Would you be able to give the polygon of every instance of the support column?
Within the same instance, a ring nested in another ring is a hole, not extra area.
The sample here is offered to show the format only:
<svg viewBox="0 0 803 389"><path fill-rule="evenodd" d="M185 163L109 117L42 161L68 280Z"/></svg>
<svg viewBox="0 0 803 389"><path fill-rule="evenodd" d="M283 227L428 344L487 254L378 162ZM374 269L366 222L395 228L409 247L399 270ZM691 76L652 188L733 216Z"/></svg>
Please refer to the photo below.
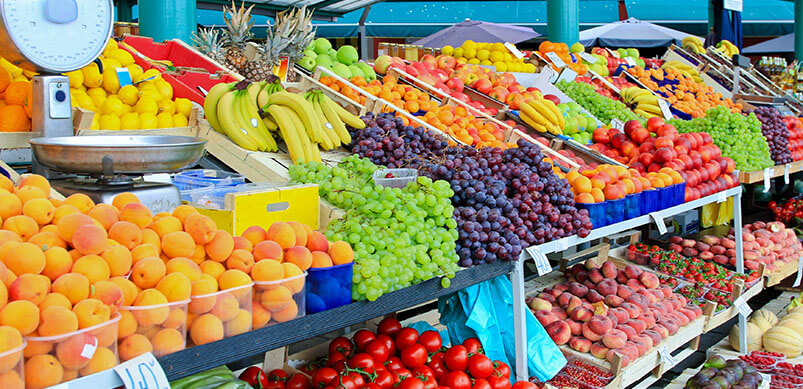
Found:
<svg viewBox="0 0 803 389"><path fill-rule="evenodd" d="M116 20L119 22L132 22L133 20L132 11L132 7L135 1L131 0L119 0L115 2L117 3L116 7L117 15Z"/></svg>
<svg viewBox="0 0 803 389"><path fill-rule="evenodd" d="M196 31L196 0L138 0L140 35L151 37L158 42L166 40L178 38L186 42L191 42L191 34Z"/></svg>
<svg viewBox="0 0 803 389"><path fill-rule="evenodd" d="M798 61L803 61L803 0L795 0L794 11L795 22L794 26L795 40L795 56Z"/></svg>
<svg viewBox="0 0 803 389"><path fill-rule="evenodd" d="M366 30L365 23L371 9L371 5L368 5L363 11L359 20L358 29L359 48L360 58L374 58L373 54L369 52L368 39L366 35Z"/></svg>
<svg viewBox="0 0 803 389"><path fill-rule="evenodd" d="M720 0L708 0L708 25L707 27L704 35L708 34L711 28L715 28L715 12L714 1L722 1Z"/></svg>
<svg viewBox="0 0 803 389"><path fill-rule="evenodd" d="M562 42L571 45L579 40L579 0L547 0L547 28L549 40L555 42Z"/></svg>

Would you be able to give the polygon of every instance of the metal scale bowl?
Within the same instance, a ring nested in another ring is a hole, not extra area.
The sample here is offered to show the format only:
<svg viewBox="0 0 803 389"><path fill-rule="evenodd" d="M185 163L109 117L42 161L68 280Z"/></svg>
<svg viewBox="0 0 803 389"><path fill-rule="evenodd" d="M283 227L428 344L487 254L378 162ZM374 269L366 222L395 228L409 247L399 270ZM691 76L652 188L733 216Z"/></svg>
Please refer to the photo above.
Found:
<svg viewBox="0 0 803 389"><path fill-rule="evenodd" d="M170 183L149 182L142 180L142 174L172 172L194 165L203 155L205 140L189 137L161 136L118 136L74 137L68 78L60 74L79 69L95 61L105 48L112 34L114 8L112 0L0 0L0 53L17 66L40 73L32 79L32 131L43 135L30 141L32 148L32 170L51 179L52 187L66 195L78 192L86 193L97 202L110 202L115 194L128 191L136 193L142 202L154 212L170 210L181 202L178 190Z"/></svg>

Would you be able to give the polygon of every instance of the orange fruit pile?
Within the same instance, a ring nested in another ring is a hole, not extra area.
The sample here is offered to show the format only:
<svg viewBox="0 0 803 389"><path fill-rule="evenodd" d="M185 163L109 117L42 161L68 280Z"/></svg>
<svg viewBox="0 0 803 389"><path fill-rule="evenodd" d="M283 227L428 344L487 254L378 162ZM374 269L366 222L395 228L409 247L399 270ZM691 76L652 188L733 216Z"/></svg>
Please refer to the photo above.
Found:
<svg viewBox="0 0 803 389"><path fill-rule="evenodd" d="M669 168L663 168L658 172L654 172L643 174L634 169L629 169L623 166L604 164L593 169L573 170L565 174L565 178L569 183L577 203L599 203L608 200L616 200L621 199L628 195L639 193L645 190L664 187L683 182L682 178L678 172Z"/></svg>
<svg viewBox="0 0 803 389"><path fill-rule="evenodd" d="M587 74L588 68L586 65L579 62L574 62L569 52L569 46L565 43L545 41L539 45L537 52L541 55L542 58L547 58L546 53L553 52L567 65L567 67L581 75ZM552 65L553 70L559 71L559 68L554 65Z"/></svg>
<svg viewBox="0 0 803 389"><path fill-rule="evenodd" d="M734 113L740 113L743 107L741 103L735 103L729 98L723 98L721 93L714 92L713 87L698 83L691 78L673 68L659 69L646 69L639 67L630 67L627 72L639 79L643 84L654 91L661 92L667 96L667 100L673 107L690 115L695 118L704 117L707 110L717 106L727 106ZM659 80L679 80L678 84L667 84L661 87L652 78Z"/></svg>
<svg viewBox="0 0 803 389"><path fill-rule="evenodd" d="M30 81L20 80L13 80L9 71L4 68L0 67L0 101L0 132L23 132L31 130L32 103L31 100L32 87Z"/></svg>

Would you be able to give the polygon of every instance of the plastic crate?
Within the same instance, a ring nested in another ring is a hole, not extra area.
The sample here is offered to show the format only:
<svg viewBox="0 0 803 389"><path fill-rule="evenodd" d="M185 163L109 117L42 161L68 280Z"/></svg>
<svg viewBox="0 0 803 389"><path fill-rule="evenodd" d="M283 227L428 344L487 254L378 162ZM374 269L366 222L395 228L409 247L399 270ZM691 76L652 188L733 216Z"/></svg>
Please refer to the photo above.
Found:
<svg viewBox="0 0 803 389"><path fill-rule="evenodd" d="M121 309L122 318L120 328L126 333L118 332L118 350L129 349L128 343L144 336L153 347L153 355L158 357L186 349L187 306L191 300L185 300L163 304L147 306L126 306ZM127 360L137 356L120 354L121 361Z"/></svg>
<svg viewBox="0 0 803 389"><path fill-rule="evenodd" d="M322 268L312 268L308 269L308 283L306 291L307 299L306 309L308 314L319 312L345 305L350 304L352 300L352 289L353 263L344 264Z"/></svg>
<svg viewBox="0 0 803 389"><path fill-rule="evenodd" d="M188 329L187 346L190 347L195 345L204 344L247 332L252 329L252 302L253 282L248 284L204 295L191 296L191 300L188 306L188 315L193 317ZM223 330L218 332L218 328Z"/></svg>
<svg viewBox="0 0 803 389"><path fill-rule="evenodd" d="M253 328L256 329L288 321L305 316L306 310L306 293L308 272L299 275L276 281L254 281L253 296Z"/></svg>
<svg viewBox="0 0 803 389"><path fill-rule="evenodd" d="M385 187L398 188L404 188L409 183L414 181L417 177L418 173L416 169L404 168L399 169L378 169L373 174L373 180L375 184ZM386 178L387 174L392 174L393 177Z"/></svg>
<svg viewBox="0 0 803 389"><path fill-rule="evenodd" d="M25 388L24 363L24 356L23 352L27 344L26 340L23 339L22 344L15 348L0 353L0 371L4 372L0 377L5 377L3 382L10 387L15 388Z"/></svg>
<svg viewBox="0 0 803 389"><path fill-rule="evenodd" d="M686 182L673 185L673 195L674 197L673 206L683 204L685 201L685 194Z"/></svg>
<svg viewBox="0 0 803 389"><path fill-rule="evenodd" d="M618 223L625 219L624 209L625 203L625 199L620 199L616 200L608 200L602 203L605 205L606 225Z"/></svg>
<svg viewBox="0 0 803 389"><path fill-rule="evenodd" d="M631 219L636 217L641 216L641 207L640 203L641 199L641 193L634 193L626 196L624 206L624 219Z"/></svg>
<svg viewBox="0 0 803 389"><path fill-rule="evenodd" d="M651 189L641 192L641 197L640 204L641 214L644 215L657 211L659 206L659 190L655 189Z"/></svg>
<svg viewBox="0 0 803 389"><path fill-rule="evenodd" d="M188 202L208 208L221 210L225 208L225 200L226 194L231 193L257 190L277 187L277 185L265 183L257 184L249 183L232 186L211 187L201 188L190 192L190 198Z"/></svg>
<svg viewBox="0 0 803 389"><path fill-rule="evenodd" d="M588 211L590 220L594 229L598 228L603 227L607 225L607 219L605 213L605 209L604 202L600 203L577 203L576 206L580 209L585 209Z"/></svg>
<svg viewBox="0 0 803 389"><path fill-rule="evenodd" d="M245 183L245 177L239 174L207 169L195 169L176 174L171 179L172 183L179 189L182 201L192 202L193 194L196 190L221 187L230 187L239 185Z"/></svg>

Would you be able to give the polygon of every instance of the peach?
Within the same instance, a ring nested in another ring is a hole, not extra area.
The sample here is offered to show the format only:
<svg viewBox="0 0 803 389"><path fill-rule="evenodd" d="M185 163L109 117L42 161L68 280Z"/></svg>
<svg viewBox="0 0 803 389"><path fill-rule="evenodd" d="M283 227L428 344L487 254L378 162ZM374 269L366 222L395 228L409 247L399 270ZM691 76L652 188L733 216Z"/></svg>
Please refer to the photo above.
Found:
<svg viewBox="0 0 803 389"><path fill-rule="evenodd" d="M194 319L189 330L190 338L195 345L204 344L223 339L224 333L223 325L219 318L211 314L204 314Z"/></svg>
<svg viewBox="0 0 803 389"><path fill-rule="evenodd" d="M94 351L98 345L98 339L93 335L85 332L73 335L66 340L62 341L55 346L56 355L64 368L70 370L77 370L85 366L89 361L93 355Z"/></svg>
<svg viewBox="0 0 803 389"><path fill-rule="evenodd" d="M599 284L601 282L605 279L600 269L595 268L589 270L588 273L589 280L595 284Z"/></svg>
<svg viewBox="0 0 803 389"><path fill-rule="evenodd" d="M173 210L172 215L180 220L182 224L184 224L188 216L194 214L198 214L197 209L192 206L188 205L180 205Z"/></svg>
<svg viewBox="0 0 803 389"><path fill-rule="evenodd" d="M166 275L166 265L160 258L154 257L147 257L149 258L144 258L135 263L132 269L130 277L134 284L143 289L152 288L156 286L159 281Z"/></svg>
<svg viewBox="0 0 803 389"><path fill-rule="evenodd" d="M568 324L563 321L556 321L547 326L545 329L554 342L558 345L562 345L567 343L571 337L571 330Z"/></svg>
<svg viewBox="0 0 803 389"><path fill-rule="evenodd" d="M626 302L621 305L621 308L625 309L627 312L631 320L632 319L637 318L641 313L641 308L635 304L628 302Z"/></svg>
<svg viewBox="0 0 803 389"><path fill-rule="evenodd" d="M605 261L601 267L601 271L604 277L610 279L615 279L617 275L618 271L617 267L614 263L610 261Z"/></svg>
<svg viewBox="0 0 803 389"><path fill-rule="evenodd" d="M165 235L172 232L183 231L183 227L181 222L178 218L171 216L165 216L155 220L147 228L155 232L159 237L163 239Z"/></svg>
<svg viewBox="0 0 803 389"><path fill-rule="evenodd" d="M240 249L245 250L252 254L253 250L253 244L248 240L240 236L233 236L234 246L234 250ZM201 247L204 257L205 259L205 250L203 245L196 245L196 247Z"/></svg>
<svg viewBox="0 0 803 389"><path fill-rule="evenodd" d="M92 290L90 297L100 301L109 308L111 316L113 315L122 307L125 297L123 291L116 283L109 281L99 281L94 284Z"/></svg>
<svg viewBox="0 0 803 389"><path fill-rule="evenodd" d="M169 307L166 306L162 307L154 308L131 310L140 326L146 326L155 325L163 323L167 318L169 314ZM158 289L145 289L139 293L132 306L141 307L146 307L161 306L168 303L167 297Z"/></svg>
<svg viewBox="0 0 803 389"><path fill-rule="evenodd" d="M8 298L13 301L18 300L27 300L37 305L44 301L45 297L50 291L51 286L50 279L44 276L36 274L22 274L14 281L8 289Z"/></svg>
<svg viewBox="0 0 803 389"><path fill-rule="evenodd" d="M213 239L217 231L217 225L212 219L207 216L196 213L188 215L184 221L184 230L191 235L191 236L197 244L207 244Z"/></svg>
<svg viewBox="0 0 803 389"><path fill-rule="evenodd" d="M284 257L284 261L287 262L292 263L299 267L303 271L309 269L312 263L312 256L310 251L306 247L302 246L295 246L286 250Z"/></svg>
<svg viewBox="0 0 803 389"><path fill-rule="evenodd" d="M654 330L650 329L643 331L643 333L639 335L642 336L646 336L650 338L651 340L653 345L657 345L661 342L663 338L661 334Z"/></svg>
<svg viewBox="0 0 803 389"><path fill-rule="evenodd" d="M61 247L51 247L44 252L45 260L45 266L41 273L53 281L62 275L68 273L71 269L73 265L72 258L67 250Z"/></svg>
<svg viewBox="0 0 803 389"><path fill-rule="evenodd" d="M266 235L266 239L271 240L279 244L284 249L288 249L296 244L295 230L287 223L283 222L274 222L268 229Z"/></svg>
<svg viewBox="0 0 803 389"><path fill-rule="evenodd" d="M248 240L255 246L259 243L267 239L266 236L267 234L263 227L257 226L250 226L240 235L244 238Z"/></svg>
<svg viewBox="0 0 803 389"><path fill-rule="evenodd" d="M557 315L560 320L564 320L568 317L566 312L560 307L557 306L553 306L552 311L553 313Z"/></svg>
<svg viewBox="0 0 803 389"><path fill-rule="evenodd" d="M215 304L210 313L214 315L224 322L231 320L238 314L239 308L239 304L237 298L233 294L227 293L217 295Z"/></svg>
<svg viewBox="0 0 803 389"><path fill-rule="evenodd" d="M163 293L168 302L172 302L188 300L191 294L191 282L188 277L183 274L177 272L168 274L160 280L156 286L156 289Z"/></svg>
<svg viewBox="0 0 803 389"><path fill-rule="evenodd" d="M144 243L131 250L132 260L133 264L136 264L139 260L150 257L159 257L160 253L158 246L151 243Z"/></svg>
<svg viewBox="0 0 803 389"><path fill-rule="evenodd" d="M149 209L140 203L129 203L122 207L119 218L122 221L127 221L133 223L141 228L144 228L152 222L152 214Z"/></svg>
<svg viewBox="0 0 803 389"><path fill-rule="evenodd" d="M599 334L594 331L588 326L588 322L584 322L586 323L582 323L580 331L583 336L593 342L601 339L603 334Z"/></svg>
<svg viewBox="0 0 803 389"><path fill-rule="evenodd" d="M37 332L42 337L46 337L65 334L79 330L79 324L77 315L73 312L61 306L52 306L40 311L40 321Z"/></svg>
<svg viewBox="0 0 803 389"><path fill-rule="evenodd" d="M131 250L138 246L142 243L142 231L138 226L133 223L125 221L118 221L111 226L108 231L108 237L130 250Z"/></svg>
<svg viewBox="0 0 803 389"><path fill-rule="evenodd" d="M552 312L548 310L540 310L535 312L535 316L542 326L545 327L554 322L559 320L558 316ZM264 298L264 293L263 296Z"/></svg>
<svg viewBox="0 0 803 389"><path fill-rule="evenodd" d="M139 292L139 288L131 281L123 277L111 277L108 281L115 284L119 287L123 294L123 306L128 306L132 305L136 297Z"/></svg>
<svg viewBox="0 0 803 389"><path fill-rule="evenodd" d="M640 282L648 289L656 289L659 285L659 281L656 275L651 273L643 272L639 277Z"/></svg>
<svg viewBox="0 0 803 389"><path fill-rule="evenodd" d="M54 205L56 208L51 223L53 225L59 224L60 220L64 217L71 214L82 214L79 210L73 206L64 204L62 205Z"/></svg>
<svg viewBox="0 0 803 389"><path fill-rule="evenodd" d="M591 288L586 296L586 298L590 303L595 304L600 302L604 302L604 297L597 292L596 290L592 289Z"/></svg>
<svg viewBox="0 0 803 389"><path fill-rule="evenodd" d="M46 259L45 255L40 248L33 244L29 243L19 243L11 247L6 254L4 263L14 274L21 275L26 273L35 274L39 274L44 270L46 263Z"/></svg>
<svg viewBox="0 0 803 389"><path fill-rule="evenodd" d="M605 346L610 349L616 349L624 347L627 341L627 335L620 330L616 329L612 329L602 337L602 341Z"/></svg>
<svg viewBox="0 0 803 389"><path fill-rule="evenodd" d="M101 371L110 369L117 365L117 359L113 351L106 347L98 347L87 365L80 370L81 376L87 376Z"/></svg>
<svg viewBox="0 0 803 389"><path fill-rule="evenodd" d="M293 294L301 292L304 286L305 282L305 277L297 277L302 275L303 271L298 267L294 264L290 263L282 263L286 280L282 284L290 289Z"/></svg>
<svg viewBox="0 0 803 389"><path fill-rule="evenodd" d="M47 200L47 195L43 191L35 187L29 186L27 187L19 188L15 191L15 195L19 198L23 205L32 200L36 199L40 199Z"/></svg>
<svg viewBox="0 0 803 389"><path fill-rule="evenodd" d="M627 337L628 340L633 339L637 334L634 328L630 326L623 323L620 323L614 328L621 331L625 333Z"/></svg>
<svg viewBox="0 0 803 389"><path fill-rule="evenodd" d="M162 236L161 245L162 250L169 258L182 257L189 257L193 255L195 251L195 243L191 235L183 231L176 231L165 234L163 238Z"/></svg>
<svg viewBox="0 0 803 389"><path fill-rule="evenodd" d="M122 361L126 361L145 353L153 351L153 346L148 338L141 334L132 334L118 343L118 354L121 360Z"/></svg>
<svg viewBox="0 0 803 389"><path fill-rule="evenodd" d="M80 301L89 297L90 291L90 283L88 278L82 274L78 273L66 273L55 280L51 287L52 292L59 293L65 296L73 305Z"/></svg>
<svg viewBox="0 0 803 389"><path fill-rule="evenodd" d="M0 193L0 219L4 220L22 213L22 203L19 198L15 195L10 193Z"/></svg>
<svg viewBox="0 0 803 389"><path fill-rule="evenodd" d="M277 312L282 310L287 307L292 300L292 292L286 287L282 286L278 286L274 288L264 291L261 295L261 305L270 312ZM552 321L556 321L558 318L553 316L554 320L552 320L545 325L551 324Z"/></svg>
<svg viewBox="0 0 803 389"><path fill-rule="evenodd" d="M572 336L569 341L569 346L576 351L583 353L586 353L590 351L591 341L581 336Z"/></svg>
<svg viewBox="0 0 803 389"><path fill-rule="evenodd" d="M339 265L353 262L354 253L350 245L344 241L337 241L330 244L328 253L332 259L335 265Z"/></svg>
<svg viewBox="0 0 803 389"><path fill-rule="evenodd" d="M16 328L9 326L0 326L0 355L11 350L22 346L23 342L22 336ZM16 366L20 358L20 353L14 352L0 358L0 373L4 373L7 372Z"/></svg>
<svg viewBox="0 0 803 389"><path fill-rule="evenodd" d="M25 358L29 358L36 355L45 354L50 353L53 348L53 342L47 341L35 341L30 339L39 337L38 333L39 332L35 331L27 335L30 337L27 341L27 345L25 349L23 354Z"/></svg>
<svg viewBox="0 0 803 389"><path fill-rule="evenodd" d="M605 359L609 350L607 347L605 347L603 343L599 341L592 343L589 349L589 351L594 357L602 359Z"/></svg>
<svg viewBox="0 0 803 389"><path fill-rule="evenodd" d="M63 295L59 293L48 293L45 298L38 306L40 312L49 307L53 306L57 306L65 308L71 311L72 309L72 305L68 299Z"/></svg>
<svg viewBox="0 0 803 389"><path fill-rule="evenodd" d="M329 243L325 236L321 232L313 231L307 238L307 248L311 251L317 251L328 252L329 247Z"/></svg>
<svg viewBox="0 0 803 389"><path fill-rule="evenodd" d="M324 268L333 266L334 264L330 256L326 252L322 251L312 251L311 253L312 259L311 268Z"/></svg>
<svg viewBox="0 0 803 389"><path fill-rule="evenodd" d="M249 311L244 309L240 309L236 316L232 319L224 324L224 332L227 337L236 335L244 333L250 331L252 327L252 317ZM281 316L275 320L278 321ZM293 318L296 317L294 313Z"/></svg>
<svg viewBox="0 0 803 389"><path fill-rule="evenodd" d="M295 301L291 301L287 307L280 311L272 313L272 319L277 322L281 323L289 321L295 319L298 315L298 307Z"/></svg>
<svg viewBox="0 0 803 389"><path fill-rule="evenodd" d="M64 369L57 359L51 355L47 354L34 356L26 361L25 368L25 387L28 389L41 389L56 385L63 381Z"/></svg>
<svg viewBox="0 0 803 389"><path fill-rule="evenodd" d="M226 269L221 263L210 260L206 260L199 265L202 275L205 274L212 276L214 280L217 280L220 276ZM252 268L252 274L253 272L253 266Z"/></svg>
<svg viewBox="0 0 803 389"><path fill-rule="evenodd" d="M101 257L97 255L85 255L75 261L72 268L71 272L82 274L86 276L90 283L94 284L99 281L108 280L110 276L110 268L106 261Z"/></svg>
<svg viewBox="0 0 803 389"><path fill-rule="evenodd" d="M613 328L613 324L610 319L609 320L606 316L596 315L588 321L589 328L598 334L603 335L609 331Z"/></svg>
<svg viewBox="0 0 803 389"><path fill-rule="evenodd" d="M22 210L22 214L31 218L39 225L44 225L51 222L55 213L55 208L51 202L44 198L35 198L24 203Z"/></svg>
<svg viewBox="0 0 803 389"><path fill-rule="evenodd" d="M121 318L118 324L118 330L117 339L123 339L132 334L135 333L138 328L137 321L133 314L131 310L125 309L120 311Z"/></svg>
<svg viewBox="0 0 803 389"><path fill-rule="evenodd" d="M199 264L205 261L206 259L206 252L205 247L204 245L196 244L195 247L193 254L190 258L194 263Z"/></svg>
<svg viewBox="0 0 803 389"><path fill-rule="evenodd" d="M63 203L74 206L78 209L83 213L87 213L92 210L95 205L93 201L86 194L80 193L74 193L66 198Z"/></svg>
<svg viewBox="0 0 803 389"><path fill-rule="evenodd" d="M22 239L16 233L9 231L4 230L0 230L0 246L7 242L12 241L21 243Z"/></svg>
<svg viewBox="0 0 803 389"><path fill-rule="evenodd" d="M283 259L283 251L281 246L277 243L273 241L269 240L265 240L257 243L254 246L253 252L255 261L259 262L263 259L272 259L281 262Z"/></svg>
<svg viewBox="0 0 803 389"><path fill-rule="evenodd" d="M28 335L37 329L39 322L39 316L40 312L38 307L33 303L27 300L11 301L0 311L0 325L6 325L14 327L24 336Z"/></svg>
<svg viewBox="0 0 803 389"><path fill-rule="evenodd" d="M307 232L303 224L295 221L290 221L286 223L293 229L296 238L295 242L295 246L306 246L308 238L307 236Z"/></svg>
<svg viewBox="0 0 803 389"><path fill-rule="evenodd" d="M619 285L616 294L619 297L623 299L628 299L635 291L630 287L626 285Z"/></svg>
<svg viewBox="0 0 803 389"><path fill-rule="evenodd" d="M641 320L637 319L632 319L624 323L629 326L634 330L636 334L638 334L642 332L647 328L645 322Z"/></svg>
<svg viewBox="0 0 803 389"><path fill-rule="evenodd" d="M567 324L569 324L572 335L582 335L582 323L569 319L566 319Z"/></svg>
<svg viewBox="0 0 803 389"><path fill-rule="evenodd" d="M230 269L235 269L243 271L245 273L250 273L252 268L254 265L254 260L253 256L250 252L243 249L235 249L227 260L226 263L226 267Z"/></svg>
<svg viewBox="0 0 803 389"><path fill-rule="evenodd" d="M221 290L231 289L247 285L251 283L251 279L248 274L240 270L235 269L231 269L226 271L218 278L218 284Z"/></svg>
<svg viewBox="0 0 803 389"><path fill-rule="evenodd" d="M221 262L225 261L231 254L234 249L234 242L231 234L223 230L218 230L211 241L205 245L207 256L214 261Z"/></svg>
<svg viewBox="0 0 803 389"><path fill-rule="evenodd" d="M166 274L177 273L181 273L191 281L194 281L201 278L202 271L198 264L197 264L188 258L184 257L177 257L168 261L166 265Z"/></svg>
<svg viewBox="0 0 803 389"><path fill-rule="evenodd" d="M576 309L574 308L581 307L583 304L583 300L576 296L572 296L569 300L568 304L565 306L565 310L570 313Z"/></svg>
<svg viewBox="0 0 803 389"><path fill-rule="evenodd" d="M158 357L185 349L185 338L178 330L171 328L165 328L160 330L151 337L154 355Z"/></svg>
<svg viewBox="0 0 803 389"><path fill-rule="evenodd" d="M634 343L639 342L646 346L646 349L642 351L642 347L639 347L639 354L642 355L648 350L653 347L654 343L651 337L643 333L638 335L634 338Z"/></svg>
<svg viewBox="0 0 803 389"><path fill-rule="evenodd" d="M596 285L596 289L602 296L606 296L610 295L615 294L618 286L617 282L609 279L605 279Z"/></svg>
<svg viewBox="0 0 803 389"><path fill-rule="evenodd" d="M111 312L110 308L98 299L91 298L89 299L83 300L74 305L73 310L78 319L79 328L81 329L91 327L108 321L111 316Z"/></svg>
<svg viewBox="0 0 803 389"><path fill-rule="evenodd" d="M271 312L266 309L261 305L260 301L252 301L252 328L257 329L265 327L271 319Z"/></svg>
<svg viewBox="0 0 803 389"><path fill-rule="evenodd" d="M25 389L25 384L17 372L18 371L8 371L8 372L0 374L0 387L8 389Z"/></svg>
<svg viewBox="0 0 803 389"><path fill-rule="evenodd" d="M87 215L99 222L105 230L109 230L112 225L119 221L119 210L113 206L108 204L97 204L93 209L88 212Z"/></svg>
<svg viewBox="0 0 803 389"><path fill-rule="evenodd" d="M118 277L127 275L131 270L133 262L133 258L131 252L123 245L108 246L101 254L101 257L106 263L109 268L111 277Z"/></svg>
<svg viewBox="0 0 803 389"><path fill-rule="evenodd" d="M51 187L48 180L43 176L36 174L29 174L21 177L17 187L22 188L32 186L39 188L42 192L49 196L51 192Z"/></svg>
<svg viewBox="0 0 803 389"><path fill-rule="evenodd" d="M82 213L71 213L62 217L56 222L60 238L68 242L72 242L73 235L78 228L84 225L94 225L94 222L92 218Z"/></svg>
<svg viewBox="0 0 803 389"><path fill-rule="evenodd" d="M85 255L96 255L101 253L106 249L107 245L106 239L108 238L107 232L101 227L94 225L82 225L76 229L71 243L74 248Z"/></svg>
<svg viewBox="0 0 803 389"><path fill-rule="evenodd" d="M624 271L626 275L629 279L638 279L642 272L642 270L634 265L629 264L625 266Z"/></svg>

